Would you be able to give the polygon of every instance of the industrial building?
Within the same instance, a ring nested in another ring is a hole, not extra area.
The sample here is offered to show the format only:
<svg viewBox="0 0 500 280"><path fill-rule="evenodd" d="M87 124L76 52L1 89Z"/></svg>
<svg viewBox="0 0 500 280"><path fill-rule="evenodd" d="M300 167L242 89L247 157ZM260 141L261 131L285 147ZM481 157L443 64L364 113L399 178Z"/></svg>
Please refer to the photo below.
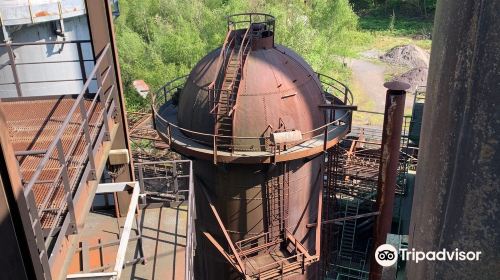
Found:
<svg viewBox="0 0 500 280"><path fill-rule="evenodd" d="M432 56L430 74L441 77L410 93L408 83L387 82L385 112L359 111L348 85L316 71L294 51L274 41L280 30L279 19L263 12L227 15L227 32L221 46L204 56L190 72L149 93L142 89L141 94L151 99L151 107L139 112L126 112L113 26L114 17L119 15L118 1L99 0L21 1L0 0L0 6L3 42L0 46L0 241L3 252L0 256L1 279L457 279L494 279L498 272L498 202L498 109L498 56L485 52L489 43L498 45L500 22L490 10L479 9L472 0L468 12L458 13L459 7L448 0L438 12L443 15L436 28L450 35L454 20L476 20L484 37L481 42L461 42L459 36L436 36L433 52L450 47L475 49L476 55L456 57L457 52L445 51L442 57ZM376 248L387 243L398 249L416 248L430 250L440 248L482 250L484 259L473 264L400 262L384 268L375 261ZM355 114L379 114L385 119L382 126L363 126L353 122ZM482 67L462 69L459 59L482 63ZM454 70L461 70L467 79L455 79ZM412 100L412 112L404 112L406 100ZM472 98L468 83L480 89ZM476 218L478 213L493 218L488 222ZM462 129L472 123L471 138ZM484 246L486 237L492 238L493 246ZM465 104L465 115L455 113ZM451 19L454 11L463 18ZM481 269L480 277L472 272Z"/></svg>

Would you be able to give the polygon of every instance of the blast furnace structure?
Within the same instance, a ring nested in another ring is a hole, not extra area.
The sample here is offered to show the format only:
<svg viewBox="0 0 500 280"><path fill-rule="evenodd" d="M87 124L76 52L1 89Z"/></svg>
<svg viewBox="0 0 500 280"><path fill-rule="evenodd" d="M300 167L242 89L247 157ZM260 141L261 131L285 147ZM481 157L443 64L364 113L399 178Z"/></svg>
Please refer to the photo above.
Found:
<svg viewBox="0 0 500 280"><path fill-rule="evenodd" d="M170 82L155 95L153 110L156 129L171 148L194 161L196 204L196 222L195 229L197 242L194 262L196 279L273 279L279 277L294 279L316 279L319 273L321 223L323 175L326 151L337 144L350 130L352 109L352 94L346 86L332 78L315 72L301 57L291 50L275 43L275 17L266 14L246 13L227 17L228 31L223 45L207 55L197 64L189 75Z"/></svg>

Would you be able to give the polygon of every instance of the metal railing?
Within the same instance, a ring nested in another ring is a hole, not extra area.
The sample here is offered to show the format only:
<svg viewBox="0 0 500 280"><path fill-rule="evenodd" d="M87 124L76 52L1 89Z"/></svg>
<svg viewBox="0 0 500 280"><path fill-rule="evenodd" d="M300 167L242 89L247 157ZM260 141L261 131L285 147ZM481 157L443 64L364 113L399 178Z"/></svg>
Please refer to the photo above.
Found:
<svg viewBox="0 0 500 280"><path fill-rule="evenodd" d="M94 59L84 59L84 46L91 46L91 41L87 40L72 40L70 41L57 41L37 42L15 43L8 42L6 43L0 44L0 48L4 48L8 56L8 60L4 63L0 65L0 69L2 67L10 66L13 80L12 82L6 82L0 83L0 86L15 85L17 97L24 97L22 85L28 85L50 83L73 82L82 82L83 86L88 81L86 71L85 63L89 63L94 62ZM21 81L21 78L18 72L18 67L24 65L30 66L39 65L60 64L62 63L78 63L80 68L81 78L65 79L39 80ZM14 52L17 47L27 47L46 46L48 45L55 46L60 44L61 50L67 45L76 45L77 59L71 60L61 60L49 61L45 60L37 61L30 61L16 62L16 56ZM90 83L85 89L89 92ZM80 92L76 92L73 94L77 94Z"/></svg>
<svg viewBox="0 0 500 280"><path fill-rule="evenodd" d="M103 194L109 194L121 191L132 191L126 217L123 226L123 230L119 235L118 241L116 240L104 243L99 242L99 244L91 247L101 249L105 247L118 245L114 266L112 271L106 272L95 272L97 271L106 269L107 265L103 267L98 268L92 272L87 272L88 266L90 260L86 259L89 258L91 246L83 246L77 249L77 251L81 252L81 259L84 269L84 273L79 273L66 275L66 279L100 279L119 280L127 262L125 260L127 251L128 243L133 240L138 240L137 248L138 253L138 257L133 259L131 263L142 261L144 265L145 258L142 243L143 237L141 227L141 223L136 212L138 208L138 202L140 195L140 188L138 182L127 182L115 183L99 184L96 193ZM132 227L135 219L137 235L131 237ZM102 259L102 250L100 253Z"/></svg>
<svg viewBox="0 0 500 280"><path fill-rule="evenodd" d="M225 76L228 62L232 56L236 55L238 63L238 71L243 76L244 57L251 44L253 37L259 36L262 32L267 31L274 32L274 19L271 15L255 13L247 13L243 14L228 15L227 20L228 31L219 55L217 66L218 72L213 82L207 87L209 102L211 105L211 113L217 114L221 106L225 106L224 111L231 112L237 100L231 100L231 94L236 86L234 80L231 84L231 89L222 89L222 82ZM244 30L244 32L237 55L233 51L229 52L231 49L237 42L236 38L241 30ZM264 24L265 28L258 31L253 31L253 25ZM220 102L220 97L223 93L228 96L226 102Z"/></svg>
<svg viewBox="0 0 500 280"><path fill-rule="evenodd" d="M254 150L257 148L275 155L281 152L281 148L272 144L271 136L225 136L199 132L184 128L165 119L160 113L160 107L172 104L171 98L175 93L181 93L188 76L182 76L169 82L159 89L152 97L154 119L157 131L165 137L169 145L175 142L177 137L197 142L209 146L213 146L217 142L217 138L231 138L233 144L228 144L226 148L234 151L241 150ZM350 128L352 114L352 110L346 110L345 113L337 117L333 114L329 114L330 116L325 124L309 131L302 132L303 139L299 142L293 145L297 145L322 135L326 136L323 140L325 147L328 140L328 135L339 129L345 130L344 124ZM323 86L326 98L332 100L334 97L342 101L346 101L348 105L352 105L353 99L352 94L348 87L342 83L325 75L317 74ZM253 144L234 144L236 140L252 140L261 144L257 145ZM179 130L183 134L174 136L173 129ZM214 157L216 157L217 152L214 146Z"/></svg>
<svg viewBox="0 0 500 280"><path fill-rule="evenodd" d="M187 194L189 190L192 173L188 167L190 163L189 161L147 161L145 162L139 162L135 163L135 172L140 184L141 192L156 199L162 199L180 201L186 200L188 198Z"/></svg>
<svg viewBox="0 0 500 280"><path fill-rule="evenodd" d="M219 89L221 82L224 78L225 71L222 71L226 66L231 56L232 52L228 52L231 50L231 46L234 42L235 38L234 31L230 30L227 34L222 47L219 55L216 69L218 69L217 75L209 86L207 87L209 104L210 104L210 109L211 113L215 113L217 110L219 105L218 102L220 95L223 90ZM228 92L230 90L224 90Z"/></svg>
<svg viewBox="0 0 500 280"><path fill-rule="evenodd" d="M275 25L275 17L269 14L261 13L242 13L230 15L226 17L227 21L227 26L228 30L234 30L247 28L253 25L264 25L266 31L270 31L270 32L274 33Z"/></svg>
<svg viewBox="0 0 500 280"><path fill-rule="evenodd" d="M298 244L299 241L295 239L294 240L288 239L288 235L293 236L291 232L287 229L286 229L277 236L273 237L270 232L265 232L249 238L235 242L237 252L246 264L244 273L250 276L259 276L263 273L269 272L273 269L279 269L282 271L288 267L292 267L296 266L297 262L301 265L295 269L304 269L306 265L306 262L311 261L308 256L308 254L298 247L303 248L302 244ZM273 262L268 263L262 266L255 267L251 261L245 261L249 258L248 255L254 255L259 252L264 251L268 251L271 247L282 244L284 242L289 242L293 247L293 255L285 258L281 258ZM290 261L295 259L295 263Z"/></svg>
<svg viewBox="0 0 500 280"><path fill-rule="evenodd" d="M36 151L37 156L43 156L39 162L34 172L25 184L24 191L32 224L32 228L36 237L37 245L46 275L50 275L50 269L48 261L50 257L49 249L54 236L60 228L58 223L54 223L50 228L48 234L44 234L42 228L42 219L45 214L56 212L55 220L61 220L64 216L70 218L70 232L62 232L58 234L74 234L78 232L73 196L79 184L84 178L80 178L86 165L90 165L91 171L96 169L94 148L100 143L96 143L99 134L103 133L105 141L109 139L109 126L110 116L109 112L116 106L117 92L114 81L108 88L103 88L109 80L114 78L109 76L113 71L113 61L110 44L108 44L97 59L94 67L68 113L47 149L43 151ZM50 178L50 184L49 194L45 197L43 202L37 204L35 198L35 186L41 183L48 183L40 177L46 169L54 167L54 160L59 170L54 178ZM55 209L48 206L49 200L62 186L64 197L63 204ZM91 102L89 106L88 89L93 79L97 80L97 92L90 100ZM69 132L73 135L71 143L63 142L63 136ZM16 156L31 156L33 151L21 151L16 153ZM84 153L75 158L76 150L80 148L84 140ZM70 172L70 167L76 167L76 171ZM91 119L94 123L94 129L90 125Z"/></svg>
<svg viewBox="0 0 500 280"><path fill-rule="evenodd" d="M189 180L188 201L188 216L187 233L185 263L185 280L194 280L194 256L196 248L196 232L195 228L196 212L196 208L194 186L194 177L192 163L193 162L189 161L189 168L190 176Z"/></svg>
<svg viewBox="0 0 500 280"><path fill-rule="evenodd" d="M160 192L167 194L175 194L169 199L179 201L179 194L184 194L183 200L188 202L186 243L185 266L185 280L194 280L194 255L196 247L196 233L195 228L196 212L196 208L194 188L194 177L192 161L188 160L176 160L172 161L167 161L141 162L135 164L139 182L140 189L142 194L151 195L159 194L159 191L152 192L148 189L147 182L152 180L161 185L165 183L157 179L166 180L170 186ZM144 196L141 203L146 203Z"/></svg>

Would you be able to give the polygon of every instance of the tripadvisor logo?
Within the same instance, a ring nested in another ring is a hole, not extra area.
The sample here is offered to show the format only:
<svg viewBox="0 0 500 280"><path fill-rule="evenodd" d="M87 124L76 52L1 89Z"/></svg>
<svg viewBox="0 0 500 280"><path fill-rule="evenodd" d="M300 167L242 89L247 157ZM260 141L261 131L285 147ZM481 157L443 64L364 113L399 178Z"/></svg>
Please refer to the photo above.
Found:
<svg viewBox="0 0 500 280"><path fill-rule="evenodd" d="M375 258L378 264L382 266L386 267L394 265L397 261L398 257L398 253L395 247L389 244L383 244L378 247L375 252Z"/></svg>
<svg viewBox="0 0 500 280"><path fill-rule="evenodd" d="M383 244L378 247L375 252L375 259L379 265L386 267L394 265L399 258L404 261L413 261L416 263L423 261L478 261L482 252L480 251L462 251L458 249L452 250L443 249L439 251L426 251L428 252L414 250L414 248L410 250L406 249L399 249L399 251L393 246L389 244Z"/></svg>

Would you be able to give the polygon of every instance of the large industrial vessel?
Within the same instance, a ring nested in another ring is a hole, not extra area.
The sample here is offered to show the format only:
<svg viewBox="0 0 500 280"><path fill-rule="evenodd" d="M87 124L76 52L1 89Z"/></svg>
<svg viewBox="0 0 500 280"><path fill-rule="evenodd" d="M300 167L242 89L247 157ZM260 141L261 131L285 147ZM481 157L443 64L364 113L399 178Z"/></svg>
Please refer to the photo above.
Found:
<svg viewBox="0 0 500 280"><path fill-rule="evenodd" d="M218 279L249 278L268 279L280 276L291 276L293 280L317 278L320 249L321 224L311 227L306 226L321 220L324 158L323 153L338 143L349 131L351 123L352 95L347 87L334 79L315 72L301 57L291 50L275 43L274 37L278 29L271 15L250 13L228 16L228 33L222 46L201 59L188 76L175 81L167 89L173 98L157 96L155 112L155 124L160 134L174 150L194 160L197 215L196 231L197 241L195 271L200 279Z"/></svg>
<svg viewBox="0 0 500 280"><path fill-rule="evenodd" d="M237 279L255 280L280 279L396 280L401 279L498 279L498 203L499 143L498 88L500 84L499 27L499 1L440 1L436 21L428 89L420 88L406 100L407 83L387 82L385 112L358 111L349 88L340 81L315 71L296 52L278 43L280 20L262 12L227 16L227 33L220 46L203 57L187 75L169 82L150 94L144 81L134 81L140 94L153 102L138 112L126 112L112 21L120 14L118 0L0 0L0 149L0 279L184 279L188 280ZM431 251L446 249L480 251L482 258L470 262L397 260L408 249ZM394 247L395 264L382 267L376 248L382 244ZM384 117L383 125L354 122L367 117ZM412 115L405 115L405 101L413 99Z"/></svg>

